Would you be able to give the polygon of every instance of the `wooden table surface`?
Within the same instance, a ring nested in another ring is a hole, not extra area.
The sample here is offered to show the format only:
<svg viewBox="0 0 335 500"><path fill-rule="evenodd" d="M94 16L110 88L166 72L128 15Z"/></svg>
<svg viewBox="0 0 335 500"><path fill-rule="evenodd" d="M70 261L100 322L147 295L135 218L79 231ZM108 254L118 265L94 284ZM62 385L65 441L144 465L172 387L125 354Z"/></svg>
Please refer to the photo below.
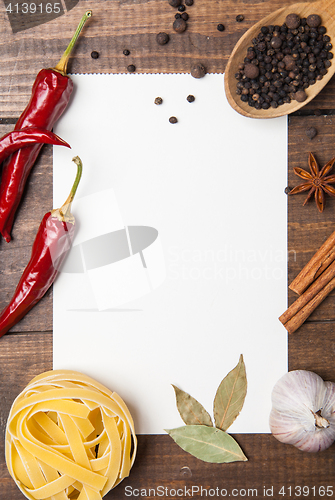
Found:
<svg viewBox="0 0 335 500"><path fill-rule="evenodd" d="M190 16L187 30L179 35L172 30L175 11L166 0L81 0L78 4L62 16L43 24L13 33L4 4L0 6L0 42L1 58L0 81L0 136L11 130L29 98L32 84L39 69L55 65L63 51L82 13L90 7L94 15L84 29L70 61L69 71L75 73L124 73L128 64L134 64L138 73L180 72L189 73L193 63L202 62L209 72L223 73L230 53L237 40L251 25L274 10L294 2L275 0L194 0L194 5L186 8ZM322 498L322 487L335 488L334 445L319 455L304 453L291 446L281 444L269 434L239 434L236 438L250 461L223 465L206 464L183 452L167 435L139 436L139 452L130 477L109 494L108 498L124 498L126 484L136 488L191 488L224 489L236 498L294 498L295 486L308 486L311 491L302 498ZM0 339L0 499L18 500L24 498L8 474L4 458L4 432L9 409L15 397L35 375L52 368L52 289L41 302L9 333ZM52 207L52 148L46 145L42 151L30 177L14 226L12 243L0 242L0 309L7 304L29 258L32 242L43 214ZM288 120L288 186L292 187L299 182L293 171L294 166L307 167L308 152L313 151L322 166L335 155L335 117L335 83L334 77L317 98ZM317 309L297 332L289 337L289 369L305 369L315 371L325 379L335 381L334 346L335 295L333 292ZM313 202L302 207L304 197L294 196L288 198L288 277L289 283L335 228L334 214L335 199L327 197L325 210L321 215ZM156 44L156 34L161 31L170 33L170 42L164 46ZM304 133L309 126L315 126L319 133L312 141ZM225 32L217 31L217 23L225 24ZM238 14L244 15L243 22L235 22ZM91 57L91 51L99 52L98 60ZM296 297L290 292L287 297L291 303ZM201 491L194 490L194 497L201 497ZM125 48L131 52L129 56L122 55ZM285 497L279 493L283 486L286 493Z"/></svg>

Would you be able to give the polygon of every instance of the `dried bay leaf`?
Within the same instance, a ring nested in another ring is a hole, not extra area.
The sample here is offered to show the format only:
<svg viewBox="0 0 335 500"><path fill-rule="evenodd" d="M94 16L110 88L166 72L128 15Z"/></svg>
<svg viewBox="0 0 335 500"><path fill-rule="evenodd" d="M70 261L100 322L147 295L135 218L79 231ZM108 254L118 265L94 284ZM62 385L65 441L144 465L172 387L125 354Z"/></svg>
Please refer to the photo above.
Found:
<svg viewBox="0 0 335 500"><path fill-rule="evenodd" d="M184 391L173 385L172 385L175 391L177 407L181 417L185 424L190 425L204 425L212 427L213 425L211 418L209 414L203 406L194 398L189 394Z"/></svg>
<svg viewBox="0 0 335 500"><path fill-rule="evenodd" d="M166 431L179 446L185 451L203 461L211 463L226 463L238 461L247 461L247 459L237 442L228 434L222 430L204 425L187 425L178 428L167 430Z"/></svg>
<svg viewBox="0 0 335 500"><path fill-rule="evenodd" d="M243 406L247 390L247 381L244 361L243 360L243 356L241 355L238 363L234 369L230 371L220 384L217 390L214 401L214 418L216 427L224 431L226 431L238 416Z"/></svg>

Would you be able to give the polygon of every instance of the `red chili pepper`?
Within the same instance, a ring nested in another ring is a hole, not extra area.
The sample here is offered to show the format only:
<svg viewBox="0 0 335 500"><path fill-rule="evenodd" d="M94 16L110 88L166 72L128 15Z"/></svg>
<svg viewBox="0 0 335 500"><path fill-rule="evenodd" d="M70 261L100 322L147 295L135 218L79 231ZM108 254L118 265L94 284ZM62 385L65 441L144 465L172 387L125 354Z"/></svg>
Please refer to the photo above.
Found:
<svg viewBox="0 0 335 500"><path fill-rule="evenodd" d="M26 147L35 144L42 144L46 143L54 145L62 145L70 147L68 143L55 134L53 132L35 127L27 127L27 128L10 132L3 136L0 140L0 164L10 155L23 147Z"/></svg>
<svg viewBox="0 0 335 500"><path fill-rule="evenodd" d="M32 88L32 93L29 103L18 120L15 130L31 127L35 127L50 130L66 108L73 88L73 82L66 74L67 64L73 47L87 19L92 16L92 11L87 11L82 18L72 39L56 67L51 69L44 69L39 72ZM11 239L11 231L16 211L20 202L28 176L41 148L41 145L34 145L18 151L4 163L0 192L0 232L8 243Z"/></svg>
<svg viewBox="0 0 335 500"><path fill-rule="evenodd" d="M77 175L69 196L61 208L47 212L43 217L33 244L32 249L31 258L22 275L18 285L10 302L0 315L0 337L21 320L39 301L44 295L53 283L66 256L71 246L74 234L75 226L75 220L71 212L71 204L75 195L81 176L82 170L82 164L79 156L72 159L77 164Z"/></svg>

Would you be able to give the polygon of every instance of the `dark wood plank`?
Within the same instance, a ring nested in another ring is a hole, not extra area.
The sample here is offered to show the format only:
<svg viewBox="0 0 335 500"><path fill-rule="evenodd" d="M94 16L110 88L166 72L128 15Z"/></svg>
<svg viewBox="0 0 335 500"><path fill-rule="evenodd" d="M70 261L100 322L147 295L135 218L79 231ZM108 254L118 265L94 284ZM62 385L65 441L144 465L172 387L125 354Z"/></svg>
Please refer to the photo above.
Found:
<svg viewBox="0 0 335 500"><path fill-rule="evenodd" d="M0 245L0 281L1 285L0 300L0 306L1 310L8 304L15 290L24 269L30 258L32 245L40 223L45 213L52 209L52 146L44 146L33 168L20 206L18 210L12 233L12 241L7 243L1 238ZM19 324L14 327L13 331L52 331L52 289L50 289L42 300ZM0 132L1 136L14 128L9 125L0 125Z"/></svg>
<svg viewBox="0 0 335 500"><path fill-rule="evenodd" d="M30 332L28 333L8 334L1 338L0 353L0 379L1 393L0 416L0 475L1 495L5 495L4 498L13 500L17 498L22 498L22 495L10 478L4 460L4 446L5 428L10 408L14 400L17 396L36 374L52 369L52 332L44 332L34 333Z"/></svg>
<svg viewBox="0 0 335 500"><path fill-rule="evenodd" d="M334 332L334 322L326 322L307 322L296 332L289 336L289 369L292 370L300 369L313 371L317 373L325 380L335 381L335 374L334 357L335 353Z"/></svg>
<svg viewBox="0 0 335 500"><path fill-rule="evenodd" d="M202 62L206 67L208 72L223 72L230 53L240 36L253 24L269 13L294 1L269 0L261 2L251 1L244 3L222 0L211 2L207 0L196 0L193 6L186 9L190 16L187 30L181 34L174 32L172 26L176 9L172 8L166 0L135 0L131 2L108 2L101 0L81 3L65 15L47 23L13 35L5 12L0 19L0 49L2 56L2 71L0 83L0 107L2 116L15 117L22 111L29 97L31 87L37 73L41 68L55 65L63 52L85 8L93 7L93 16L85 27L76 47L69 65L70 73L113 73L126 72L128 64L134 64L138 73L176 72L189 73L194 62ZM170 36L170 42L164 46L159 46L156 41L156 34L161 31L166 31ZM226 29L223 33L217 30L217 23L223 23ZM99 59L92 59L90 55L93 50L100 53ZM244 14L244 22L236 22L237 14ZM127 57L122 53L127 48L131 54Z"/></svg>
<svg viewBox="0 0 335 500"><path fill-rule="evenodd" d="M114 2L96 0L92 3L82 2L64 16L32 29L13 34L5 11L0 18L0 48L2 56L0 87L0 120L10 118L8 125L0 125L0 135L10 130L28 101L33 81L40 68L54 65L63 51L83 10L92 6L94 15L82 34L70 64L71 72L104 73L125 72L127 64L134 63L138 72L189 72L193 62L202 61L210 72L223 72L231 50L242 33L257 20L277 8L295 1L251 1L246 2L195 0L194 6L188 8L190 19L187 31L180 36L172 31L174 11L165 0L141 0ZM239 498L246 497L245 491L257 488L258 498L264 498L263 487L274 488L273 498L283 498L277 494L281 486L334 486L333 447L317 456L301 452L290 446L283 445L267 434L254 435L247 434L235 436L249 458L249 462L223 465L206 464L185 453L167 436L139 436L139 453L130 477L109 494L108 498L125 498L125 486L146 489L162 486L171 489L197 487L211 489L243 489ZM9 476L4 461L4 431L10 407L15 397L35 375L52 368L52 291L13 329L0 340L0 376L1 388L0 423L0 478L1 498L18 500L24 498ZM11 244L0 241L0 308L6 305L29 258L31 245L43 214L51 208L52 192L51 148L44 147L31 175L15 224ZM319 96L302 111L309 116L292 116L289 120L289 168L288 183L291 187L299 181L292 172L294 166L307 167L308 152L313 150L322 164L334 156L333 119L330 114L335 106L335 82L334 77ZM296 333L289 337L289 369L306 369L318 372L324 379L334 380L334 294L331 294ZM334 199L328 198L325 213L319 214L312 203L302 208L302 196L291 197L288 201L289 223L288 227L289 247L288 275L290 281L335 228ZM157 45L155 38L158 31L167 31L171 36L170 43L163 47ZM316 126L320 134L312 141L307 140L305 129L311 125ZM314 116L314 109L326 110L328 116ZM227 27L223 34L217 31L216 26L219 21ZM245 19L241 24L235 21L236 14L244 14ZM99 59L91 59L91 50L99 51ZM319 498L312 491L302 498ZM128 58L121 53L126 47L131 51ZM296 298L290 291L288 300L292 301Z"/></svg>
<svg viewBox="0 0 335 500"><path fill-rule="evenodd" d="M288 227L289 249L289 263L288 278L289 284L317 250L335 229L335 220L333 215L335 208L335 198L327 195L325 209L321 214L317 208L313 197L304 207L303 205L307 193L288 196ZM333 116L312 116L299 117L293 116L289 118L289 155L288 184L291 188L304 181L294 174L293 168L298 166L309 171L308 162L309 152L313 152L321 168L328 161L335 156L333 141ZM313 313L307 321L334 320L335 316L334 306L335 302L335 293L331 293L326 299ZM311 140L306 135L307 128L313 126L318 130L317 136ZM289 290L289 301L293 302L298 296Z"/></svg>
<svg viewBox="0 0 335 500"><path fill-rule="evenodd" d="M249 458L248 462L227 464L208 464L200 461L179 449L168 436L139 436L139 455L129 478L105 498L125 498L125 487L136 489L143 489L148 492L148 488L166 487L167 491L195 487L199 487L199 491L194 490L196 498L204 497L206 493L201 494L201 488L214 491L217 487L221 493L216 496L235 496L238 498L249 497L265 498L263 487L267 489L273 487L273 497L277 499L282 498L278 493L282 486L288 487L297 485L316 486L332 485L334 481L334 474L332 468L332 451L328 450L318 456L318 464L322 470L318 471L315 467L315 456L307 453L303 453L293 447L283 446L270 435L234 435ZM303 498L314 498L312 493ZM236 490L240 490L240 494L236 496ZM166 494L167 499L174 496Z"/></svg>

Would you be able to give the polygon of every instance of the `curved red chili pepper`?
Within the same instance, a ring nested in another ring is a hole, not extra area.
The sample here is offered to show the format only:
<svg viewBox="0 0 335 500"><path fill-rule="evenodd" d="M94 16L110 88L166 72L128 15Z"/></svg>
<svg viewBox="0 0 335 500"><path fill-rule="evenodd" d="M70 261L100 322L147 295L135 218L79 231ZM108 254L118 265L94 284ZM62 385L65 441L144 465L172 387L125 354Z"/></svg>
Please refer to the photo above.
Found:
<svg viewBox="0 0 335 500"><path fill-rule="evenodd" d="M28 127L37 127L50 130L62 114L68 104L73 87L73 82L66 74L67 63L74 45L87 19L93 14L88 10L82 18L70 43L56 67L52 69L44 69L39 72L33 85L31 98L27 106L21 115L15 127L16 130ZM27 179L42 146L38 144L27 147L18 151L4 163L0 188L0 232L8 243L11 239L11 231L16 211L19 205Z"/></svg>
<svg viewBox="0 0 335 500"><path fill-rule="evenodd" d="M3 136L0 140L0 164L10 155L23 147L26 147L35 144L42 144L63 145L70 148L69 144L51 131L34 127L27 127L27 128L10 132Z"/></svg>
<svg viewBox="0 0 335 500"><path fill-rule="evenodd" d="M10 302L0 315L0 337L21 320L39 301L44 295L53 283L66 256L71 246L74 235L75 225L75 220L71 213L71 204L75 194L81 177L82 169L82 164L80 158L76 157L72 159L77 165L77 175L68 199L60 209L50 211L45 214L40 225L32 247L31 257L23 273L12 298Z"/></svg>

